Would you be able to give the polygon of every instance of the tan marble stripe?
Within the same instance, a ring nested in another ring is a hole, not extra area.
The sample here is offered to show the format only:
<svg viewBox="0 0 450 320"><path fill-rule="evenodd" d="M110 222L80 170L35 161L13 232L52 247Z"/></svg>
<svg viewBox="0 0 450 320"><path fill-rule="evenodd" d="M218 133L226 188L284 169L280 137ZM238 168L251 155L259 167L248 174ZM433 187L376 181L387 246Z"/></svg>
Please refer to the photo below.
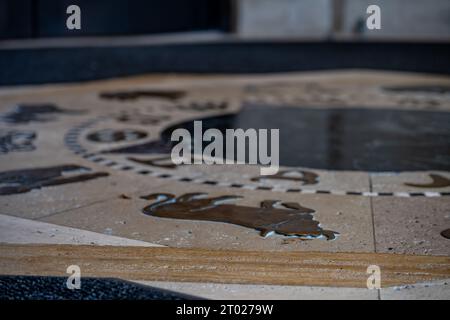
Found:
<svg viewBox="0 0 450 320"><path fill-rule="evenodd" d="M0 245L0 275L42 275L65 276L67 267L74 264L79 265L83 276L112 277L134 280L195 282L285 285L327 286L340 287L365 287L368 276L366 272L369 265L378 265L381 269L381 283L382 287L410 284L432 280L450 278L450 257L438 256L422 256L364 253L285 252L231 251L194 249L99 246L69 245L5 245Z"/></svg>

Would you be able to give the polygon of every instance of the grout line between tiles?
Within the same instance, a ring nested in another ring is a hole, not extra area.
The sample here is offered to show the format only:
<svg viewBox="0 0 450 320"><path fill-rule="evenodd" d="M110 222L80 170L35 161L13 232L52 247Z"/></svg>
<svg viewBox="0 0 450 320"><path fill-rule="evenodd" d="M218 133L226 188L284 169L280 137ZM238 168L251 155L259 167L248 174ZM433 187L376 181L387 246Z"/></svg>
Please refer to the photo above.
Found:
<svg viewBox="0 0 450 320"><path fill-rule="evenodd" d="M374 250L376 254L377 252L376 242L375 227L375 223L373 207L373 197L369 197L370 199L370 208L372 224L373 239L374 245ZM372 174L368 173L369 184L369 188L370 192L373 192L373 188L371 175Z"/></svg>
<svg viewBox="0 0 450 320"><path fill-rule="evenodd" d="M375 227L375 223L373 205L373 197L369 197L370 210L371 214L372 226L373 238L374 248L374 252L377 253L377 248L376 244L377 244L376 240ZM369 190L372 194L373 190L372 177L370 172L368 174L369 186ZM381 300L381 290L379 289L377 289L377 300Z"/></svg>
<svg viewBox="0 0 450 320"><path fill-rule="evenodd" d="M110 197L108 198L102 199L77 207L70 208L55 212L51 213L47 215L32 219L31 220L41 221L39 220L42 219L54 216L60 214L83 208L90 207L90 206L105 202L114 198Z"/></svg>

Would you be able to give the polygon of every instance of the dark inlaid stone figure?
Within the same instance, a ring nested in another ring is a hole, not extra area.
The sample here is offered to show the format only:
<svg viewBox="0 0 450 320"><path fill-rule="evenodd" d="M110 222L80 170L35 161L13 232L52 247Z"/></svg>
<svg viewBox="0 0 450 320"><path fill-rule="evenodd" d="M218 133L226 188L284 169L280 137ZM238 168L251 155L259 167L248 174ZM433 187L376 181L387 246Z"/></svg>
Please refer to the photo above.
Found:
<svg viewBox="0 0 450 320"><path fill-rule="evenodd" d="M142 98L156 98L170 100L176 100L181 98L185 96L187 92L175 90L135 90L133 91L126 91L106 92L100 93L100 98L105 99L112 100L125 101L136 100Z"/></svg>
<svg viewBox="0 0 450 320"><path fill-rule="evenodd" d="M6 154L10 152L14 152L31 151L35 150L35 145L34 147L33 142L37 136L35 132L29 131L18 131L14 130L8 131L0 130L0 154Z"/></svg>
<svg viewBox="0 0 450 320"><path fill-rule="evenodd" d="M305 167L313 169L366 171L373 172L432 171L450 171L450 112L439 112L404 110L357 108L298 108L278 106L246 104L239 113L194 119L202 121L203 131L214 127L225 133L226 129L280 129L280 165L287 167ZM162 131L160 138L149 142L138 143L105 151L105 153L144 154L170 154L175 142L171 142L171 133L178 128L186 129L192 134L194 130L193 119L170 126ZM209 142L203 142L203 150Z"/></svg>
<svg viewBox="0 0 450 320"><path fill-rule="evenodd" d="M118 130L114 129L103 129L98 131L90 133L87 137L88 140L94 142L102 143L125 142L129 142L141 139L147 137L147 133L143 131L131 129L122 129Z"/></svg>
<svg viewBox="0 0 450 320"><path fill-rule="evenodd" d="M0 172L0 195L7 195L25 193L35 189L39 189L48 186L53 186L71 183L81 182L108 176L108 173L104 172L91 172L88 168L76 165L61 165L61 166L16 170Z"/></svg>
<svg viewBox="0 0 450 320"><path fill-rule="evenodd" d="M226 203L241 198L237 196L223 196L212 198L207 198L205 193L188 193L177 198L171 194L151 194L142 198L148 200L156 200L158 201L144 208L143 212L148 215L164 218L207 221L228 223L258 230L264 237L274 233L306 239L311 239L324 237L328 240L332 240L336 238L337 232L322 229L319 222L313 219L314 210L304 207L295 202L279 203L280 201L268 200L262 202L259 208ZM283 208L277 207L280 204Z"/></svg>
<svg viewBox="0 0 450 320"><path fill-rule="evenodd" d="M17 105L12 111L2 115L0 119L7 123L16 124L24 124L32 122L43 122L52 121L56 119L55 115L60 114L78 114L82 113L81 111L65 110L55 105L51 104L35 104L31 105Z"/></svg>

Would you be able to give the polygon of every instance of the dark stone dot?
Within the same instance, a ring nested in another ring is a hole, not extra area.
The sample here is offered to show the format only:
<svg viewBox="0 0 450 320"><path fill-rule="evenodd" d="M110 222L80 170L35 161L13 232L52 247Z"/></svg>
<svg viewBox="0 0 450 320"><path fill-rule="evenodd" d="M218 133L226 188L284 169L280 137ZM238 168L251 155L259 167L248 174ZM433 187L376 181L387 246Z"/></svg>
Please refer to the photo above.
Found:
<svg viewBox="0 0 450 320"><path fill-rule="evenodd" d="M445 238L450 239L450 228L448 229L447 229L441 232L441 236L443 236Z"/></svg>

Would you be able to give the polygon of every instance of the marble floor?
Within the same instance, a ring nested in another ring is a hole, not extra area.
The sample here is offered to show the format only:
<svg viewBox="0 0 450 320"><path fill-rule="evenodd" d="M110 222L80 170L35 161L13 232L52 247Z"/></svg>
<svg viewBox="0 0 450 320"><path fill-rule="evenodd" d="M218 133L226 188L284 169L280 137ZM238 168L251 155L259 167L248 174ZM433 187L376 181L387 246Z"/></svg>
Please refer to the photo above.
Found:
<svg viewBox="0 0 450 320"><path fill-rule="evenodd" d="M449 77L407 73L354 70L350 71L312 72L247 76L154 75L74 84L29 86L0 89L0 243L138 246L277 252L369 253L450 257L450 81ZM232 164L226 165L173 165L170 160L170 132L177 128L190 128L191 121L201 119L208 127L229 128L280 128L280 173L274 176L260 176L259 165ZM244 299L248 297L264 299L307 298L389 299L450 298L447 279L436 279L431 282L377 290L358 288L284 286L253 284L182 283L127 279L169 290L207 298ZM265 234L247 219L252 213L266 216L308 214L316 223L315 233L296 237L273 224ZM144 209L161 200L156 195L177 199L191 213L200 202L206 219L170 218L170 201L159 216ZM234 213L239 219L213 220L217 212ZM333 231L337 236L335 240L327 240L326 231ZM229 196L226 205L212 200ZM445 265L450 279L450 259Z"/></svg>

